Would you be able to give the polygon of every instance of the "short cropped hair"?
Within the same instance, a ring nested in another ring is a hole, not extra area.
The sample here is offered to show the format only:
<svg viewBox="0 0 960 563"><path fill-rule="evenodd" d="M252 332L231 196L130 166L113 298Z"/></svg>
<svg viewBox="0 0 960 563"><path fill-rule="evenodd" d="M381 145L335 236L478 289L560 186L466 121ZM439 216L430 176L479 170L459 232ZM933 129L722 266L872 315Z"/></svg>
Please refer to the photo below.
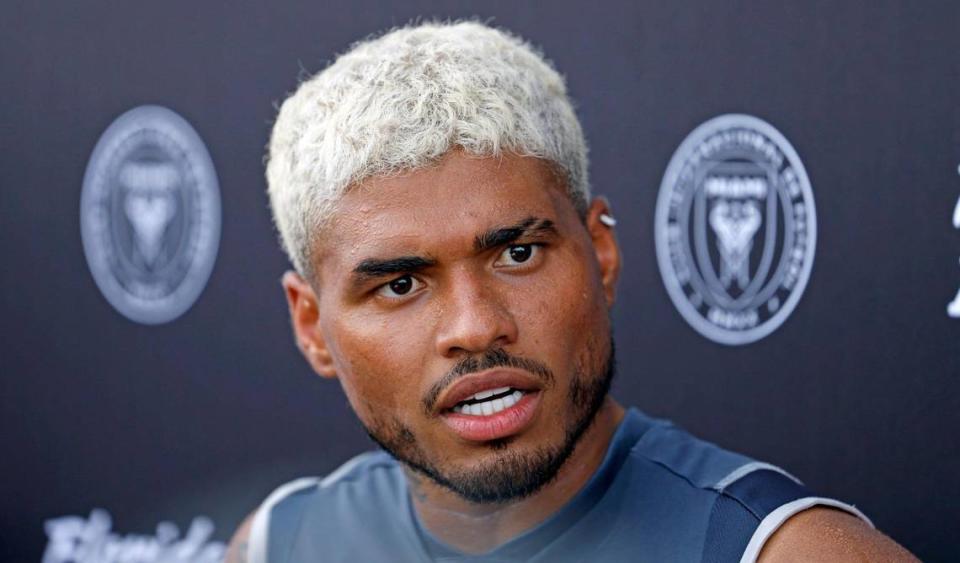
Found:
<svg viewBox="0 0 960 563"><path fill-rule="evenodd" d="M584 215L589 197L587 145L562 78L537 49L515 35L474 22L439 23L433 22L396 29L376 38L358 42L325 69L305 81L282 104L272 132L267 158L266 176L271 207L284 249L300 274L312 276L311 252L321 231L335 211L337 203L350 187L370 177L392 175L430 166L455 147L475 156L500 156L507 153L544 159L559 174L577 210Z"/></svg>

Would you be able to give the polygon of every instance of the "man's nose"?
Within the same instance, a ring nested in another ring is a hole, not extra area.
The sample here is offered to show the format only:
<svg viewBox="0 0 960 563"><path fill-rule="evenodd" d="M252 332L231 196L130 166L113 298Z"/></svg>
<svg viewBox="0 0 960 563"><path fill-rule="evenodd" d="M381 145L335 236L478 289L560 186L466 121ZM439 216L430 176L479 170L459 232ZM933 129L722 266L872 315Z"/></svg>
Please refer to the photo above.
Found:
<svg viewBox="0 0 960 563"><path fill-rule="evenodd" d="M491 283L473 275L463 275L457 277L448 289L444 304L437 336L437 352L445 357L455 357L465 354L480 353L515 342L517 338L518 328L513 316L505 306L502 297Z"/></svg>

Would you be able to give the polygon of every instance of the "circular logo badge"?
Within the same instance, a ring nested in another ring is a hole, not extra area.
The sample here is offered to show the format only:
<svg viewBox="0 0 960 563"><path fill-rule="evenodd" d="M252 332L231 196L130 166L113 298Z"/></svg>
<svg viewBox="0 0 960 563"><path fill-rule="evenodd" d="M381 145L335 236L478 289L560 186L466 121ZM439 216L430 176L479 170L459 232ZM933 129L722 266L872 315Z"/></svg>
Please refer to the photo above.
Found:
<svg viewBox="0 0 960 563"><path fill-rule="evenodd" d="M218 182L212 161L201 139L189 124L176 113L158 106L141 106L124 113L109 126L97 143L85 172L81 201L81 233L85 254L95 282L109 303L128 319L145 324L158 324L171 321L187 311L200 295L210 275L218 250L221 215Z"/></svg>
<svg viewBox="0 0 960 563"><path fill-rule="evenodd" d="M779 327L794 309L803 292L812 269L816 240L816 213L809 179L797 154L785 137L769 124L753 116L732 114L716 117L697 127L680 145L668 165L659 191L655 221L655 239L659 268L669 296L687 322L702 335L723 345L742 345L761 339Z"/></svg>

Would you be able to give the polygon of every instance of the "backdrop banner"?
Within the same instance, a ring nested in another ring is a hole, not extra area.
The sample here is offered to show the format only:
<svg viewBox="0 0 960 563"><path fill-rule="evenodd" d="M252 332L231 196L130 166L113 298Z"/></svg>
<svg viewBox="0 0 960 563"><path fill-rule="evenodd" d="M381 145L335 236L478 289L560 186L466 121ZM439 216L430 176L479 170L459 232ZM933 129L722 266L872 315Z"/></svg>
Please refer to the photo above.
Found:
<svg viewBox="0 0 960 563"><path fill-rule="evenodd" d="M345 1L223 4L206 2L119 3L25 2L6 2L0 18L0 416L0 561L216 561L237 524L274 488L297 477L325 475L355 454L375 447L355 419L337 382L315 376L294 345L280 278L288 267L269 213L262 161L279 100L358 39L416 19L477 17L538 44L566 78L590 146L592 190L610 199L625 260L613 315L619 364L613 392L620 402L676 422L697 436L787 469L817 491L856 505L882 530L926 561L955 560L960 502L960 194L960 3L903 1L735 3L611 1L586 9L582 3Z"/></svg>

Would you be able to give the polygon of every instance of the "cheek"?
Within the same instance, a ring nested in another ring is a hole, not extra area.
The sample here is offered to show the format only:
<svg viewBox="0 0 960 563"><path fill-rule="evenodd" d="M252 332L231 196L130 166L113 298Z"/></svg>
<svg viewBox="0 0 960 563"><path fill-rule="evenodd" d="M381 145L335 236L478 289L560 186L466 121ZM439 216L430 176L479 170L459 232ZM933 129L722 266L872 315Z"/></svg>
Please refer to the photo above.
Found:
<svg viewBox="0 0 960 563"><path fill-rule="evenodd" d="M533 343L539 346L554 346L571 354L575 354L592 334L603 330L607 317L602 289L597 272L590 261L585 259L575 247L554 256L537 280L526 288L514 303L521 321L521 332L525 331L534 338Z"/></svg>
<svg viewBox="0 0 960 563"><path fill-rule="evenodd" d="M388 323L386 319L372 315L345 315L340 316L331 328L331 341L335 343L331 348L339 379L354 410L360 415L394 416L405 408L419 404L418 388L419 372L414 369L422 363L417 356L418 345L413 340L417 336L415 331L406 330L406 325L393 319Z"/></svg>

